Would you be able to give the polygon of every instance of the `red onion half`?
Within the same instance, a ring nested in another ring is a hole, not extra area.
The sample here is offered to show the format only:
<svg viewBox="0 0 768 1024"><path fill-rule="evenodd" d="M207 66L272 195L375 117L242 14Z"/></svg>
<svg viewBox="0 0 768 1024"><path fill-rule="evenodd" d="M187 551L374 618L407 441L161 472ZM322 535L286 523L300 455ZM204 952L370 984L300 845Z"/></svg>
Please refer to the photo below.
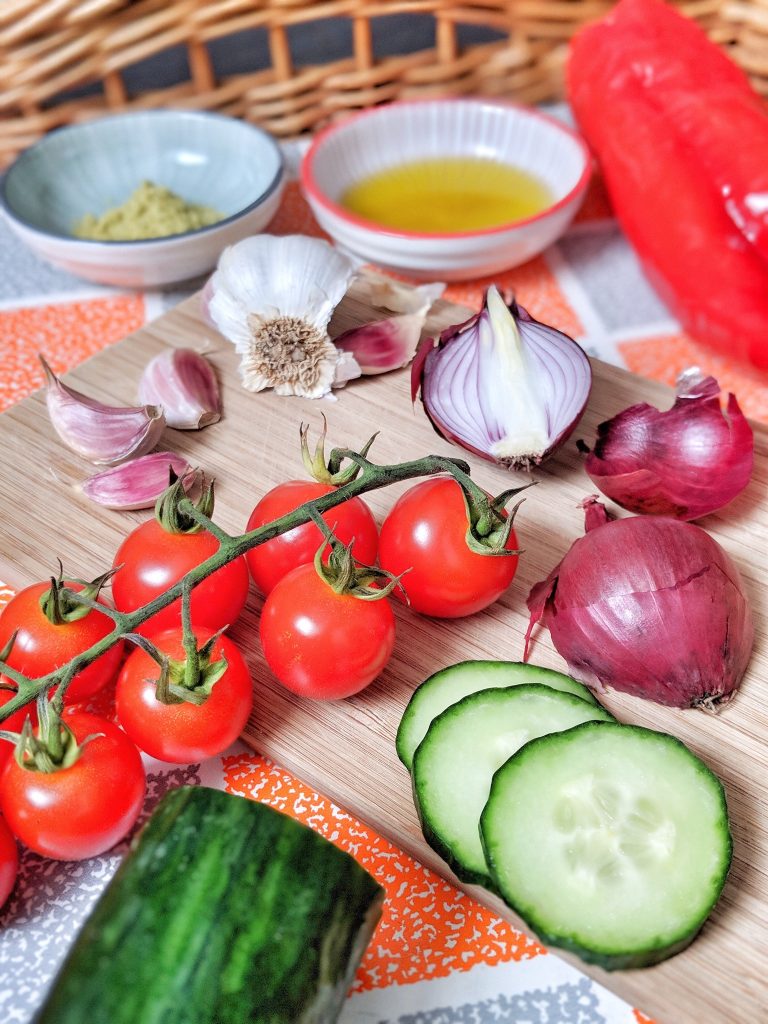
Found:
<svg viewBox="0 0 768 1024"><path fill-rule="evenodd" d="M629 511L657 515L670 515L683 520L693 520L722 508L747 486L752 473L754 442L753 433L733 394L729 394L725 415L721 409L719 384L713 377L702 378L697 370L683 373L678 381L677 398L672 408L663 412L645 403L632 406L597 427L597 440L585 463L586 472L601 492ZM582 450L589 451L581 442Z"/></svg>
<svg viewBox="0 0 768 1024"><path fill-rule="evenodd" d="M412 367L412 395L414 400L420 389L424 409L438 434L479 456L514 469L528 469L542 462L570 436L586 405L591 387L592 374L588 358L576 342L555 328L539 323L513 301L508 308L495 286L488 288L482 310L462 324L444 330L439 338L423 341Z"/></svg>
<svg viewBox="0 0 768 1024"><path fill-rule="evenodd" d="M702 707L712 711L732 697L749 662L753 641L753 621L738 570L720 545L698 526L668 518L631 517L610 521L603 505L592 498L586 502L586 534L577 540L548 577L533 587L528 598L530 617L524 656L527 661L532 630L538 621L548 627L555 647L568 664L571 675L599 691L608 687L675 707Z"/></svg>

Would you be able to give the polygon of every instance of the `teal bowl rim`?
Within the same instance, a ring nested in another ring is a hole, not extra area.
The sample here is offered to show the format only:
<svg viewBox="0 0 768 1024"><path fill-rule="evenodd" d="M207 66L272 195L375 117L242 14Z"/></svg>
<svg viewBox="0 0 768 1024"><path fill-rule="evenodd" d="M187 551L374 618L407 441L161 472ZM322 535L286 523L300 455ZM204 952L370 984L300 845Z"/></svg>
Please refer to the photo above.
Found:
<svg viewBox="0 0 768 1024"><path fill-rule="evenodd" d="M17 156L0 177L0 205L8 217L28 230L42 237L61 240L93 249L101 247L111 248L150 245L199 236L235 222L264 203L279 187L285 175L285 159L276 139L265 130L244 120L215 112L163 108L154 110L130 111L107 115L68 125L63 125L51 130ZM6 185L12 174L30 153L44 146L51 137L66 132L76 132L104 122L142 118L160 116L190 119L214 119L241 126L261 137L275 152L278 162L276 174L265 190L251 203L227 217L208 225L188 231L142 239L118 240L104 240L84 239L73 235L50 231L33 224L14 210L8 199Z"/></svg>

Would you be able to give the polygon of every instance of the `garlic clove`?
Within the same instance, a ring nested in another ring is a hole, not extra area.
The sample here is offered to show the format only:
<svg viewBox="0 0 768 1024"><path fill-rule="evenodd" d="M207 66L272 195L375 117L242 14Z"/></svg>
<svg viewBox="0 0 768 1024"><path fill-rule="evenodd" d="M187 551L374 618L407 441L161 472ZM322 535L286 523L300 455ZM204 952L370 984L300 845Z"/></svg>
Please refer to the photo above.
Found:
<svg viewBox="0 0 768 1024"><path fill-rule="evenodd" d="M241 356L240 374L245 388L255 391L273 388L277 394L321 398L349 378L354 368L346 355L334 346L327 334L327 326L333 311L347 290L356 272L352 262L325 241L309 237L260 235L247 238L224 250L202 300L205 313Z"/></svg>
<svg viewBox="0 0 768 1024"><path fill-rule="evenodd" d="M168 488L171 469L187 489L194 479L195 471L183 457L171 452L155 452L110 468L89 478L82 485L83 493L94 502L108 508L122 510L134 510L154 507L156 500Z"/></svg>
<svg viewBox="0 0 768 1024"><path fill-rule="evenodd" d="M168 427L183 430L196 430L216 422L221 418L221 403L218 385L214 371L207 359L196 351L186 348L168 348L152 359L145 368L139 384L139 401L162 407Z"/></svg>
<svg viewBox="0 0 768 1024"><path fill-rule="evenodd" d="M381 320L350 329L333 340L336 346L354 356L363 375L372 375L388 372L408 365L414 357L425 321L425 315L421 313L412 313Z"/></svg>
<svg viewBox="0 0 768 1024"><path fill-rule="evenodd" d="M133 407L111 407L80 393L62 382L54 373L44 358L39 355L46 377L46 401L52 425L63 442L79 455L99 465L116 465L149 452L158 443L165 428L165 418L162 410L152 405Z"/></svg>
<svg viewBox="0 0 768 1024"><path fill-rule="evenodd" d="M415 355L427 315L433 304L443 293L446 286L441 282L416 286L404 285L395 280L383 279L371 282L369 295L372 306L399 314L388 318L374 321L346 331L333 340L337 347L353 355L359 365L363 375L372 375L391 371L408 365Z"/></svg>

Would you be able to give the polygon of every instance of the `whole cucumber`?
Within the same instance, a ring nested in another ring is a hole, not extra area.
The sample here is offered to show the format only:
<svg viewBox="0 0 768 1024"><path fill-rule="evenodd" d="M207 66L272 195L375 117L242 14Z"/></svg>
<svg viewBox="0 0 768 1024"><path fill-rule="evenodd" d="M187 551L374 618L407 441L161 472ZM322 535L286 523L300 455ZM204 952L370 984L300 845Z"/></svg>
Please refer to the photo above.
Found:
<svg viewBox="0 0 768 1024"><path fill-rule="evenodd" d="M337 1020L357 966L380 916L384 891L353 858L304 825L260 803L207 787L181 787L167 794L155 810L80 933L36 1018L36 1024L328 1024Z"/></svg>

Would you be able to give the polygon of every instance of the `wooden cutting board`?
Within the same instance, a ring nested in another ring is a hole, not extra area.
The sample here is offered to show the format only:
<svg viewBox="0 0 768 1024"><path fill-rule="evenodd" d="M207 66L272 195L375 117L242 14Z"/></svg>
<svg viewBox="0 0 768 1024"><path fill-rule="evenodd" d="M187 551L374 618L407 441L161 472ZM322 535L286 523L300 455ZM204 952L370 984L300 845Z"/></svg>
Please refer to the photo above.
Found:
<svg viewBox="0 0 768 1024"><path fill-rule="evenodd" d="M579 501L593 491L572 441L539 472L518 517L518 533L524 552L517 576L505 597L485 612L464 620L436 621L397 607L398 638L394 658L382 677L356 699L320 704L295 698L272 679L259 650L257 624L261 600L253 591L246 614L231 633L245 650L254 678L256 701L246 740L441 874L451 875L421 838L410 794L409 778L394 754L394 738L401 713L415 685L440 667L469 658L521 659L526 622L525 599L531 584L545 576L584 529ZM741 1024L768 1020L768 975L764 968L768 937L768 649L766 638L768 583L768 517L765 503L768 433L757 427L755 476L748 490L721 516L710 517L703 523L725 546L742 570L756 616L756 649L738 698L719 715L669 709L628 697L610 695L604 703L621 720L670 732L689 744L724 780L733 824L735 855L727 886L715 913L691 947L665 963L643 971L607 973L571 960L613 991L665 1024ZM332 403L250 394L239 387L234 349L199 319L194 298L85 363L66 379L104 401L132 404L143 365L166 346L208 347L223 388L224 420L200 433L168 432L166 443L217 478L217 522L230 532L242 532L253 505L266 490L283 479L304 476L298 452L298 423L308 421L316 437L323 413L328 417L330 445L359 447L372 432L381 431L370 456L379 462L397 462L430 454L462 454L436 436L420 407L411 407L407 370L351 383ZM4 499L0 552L0 578L18 587L50 575L61 557L67 573L90 578L109 566L124 534L149 514L101 510L87 501L75 486L92 470L60 444L49 424L41 392L0 416L0 482ZM630 404L644 399L665 407L672 401L669 389L596 361L594 387L587 414L574 437L594 438L595 425ZM370 319L367 281L362 281L336 312L334 331ZM512 485L509 473L471 457L474 478L494 494ZM533 662L564 670L546 632L539 632L533 651ZM406 484L366 497L380 522ZM438 328L462 320L466 311L441 302L429 325ZM520 926L520 922L482 889L471 893Z"/></svg>

